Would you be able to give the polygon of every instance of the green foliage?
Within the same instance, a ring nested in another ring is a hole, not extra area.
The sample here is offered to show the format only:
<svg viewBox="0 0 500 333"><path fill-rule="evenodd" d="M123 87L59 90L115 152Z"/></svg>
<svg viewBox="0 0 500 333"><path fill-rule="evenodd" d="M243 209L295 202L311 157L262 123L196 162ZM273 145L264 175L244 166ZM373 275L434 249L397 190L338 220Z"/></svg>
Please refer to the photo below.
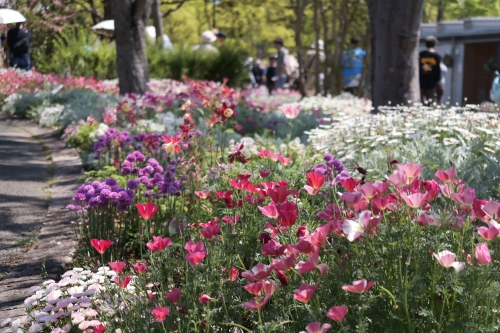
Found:
<svg viewBox="0 0 500 333"><path fill-rule="evenodd" d="M64 30L58 34L54 41L54 47L52 52L36 58L36 65L38 70L42 72L54 72L60 75L69 74L73 76L78 76L93 77L97 79L111 79L116 78L116 51L114 43L108 43L106 40L100 41L93 32L81 27L72 27Z"/></svg>
<svg viewBox="0 0 500 333"><path fill-rule="evenodd" d="M484 16L489 17L500 16L500 5L498 1L494 0L427 0L425 3L425 7L423 19L424 22L433 22L437 21L439 8L442 8L443 12L443 20L454 20L472 17Z"/></svg>
<svg viewBox="0 0 500 333"><path fill-rule="evenodd" d="M77 126L77 134L69 137L66 141L66 144L79 150L88 150L92 147L94 139L90 135L95 132L98 126L98 123L87 123Z"/></svg>
<svg viewBox="0 0 500 333"><path fill-rule="evenodd" d="M209 80L222 82L225 77L230 81L226 83L230 86L243 86L248 81L248 76L244 66L245 52L238 48L234 47L221 47L218 53L207 53L192 51L191 47L185 46L179 47L174 50L162 51L155 46L150 46L148 49L148 57L150 76L154 78L170 78L181 81L186 76L192 79Z"/></svg>

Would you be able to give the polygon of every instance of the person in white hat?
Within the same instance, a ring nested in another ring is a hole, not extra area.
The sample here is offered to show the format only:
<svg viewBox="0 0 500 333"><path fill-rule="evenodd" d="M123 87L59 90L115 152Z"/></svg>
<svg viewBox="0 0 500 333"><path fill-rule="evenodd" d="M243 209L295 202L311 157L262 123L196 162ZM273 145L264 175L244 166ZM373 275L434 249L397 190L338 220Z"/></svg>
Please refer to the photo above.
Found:
<svg viewBox="0 0 500 333"><path fill-rule="evenodd" d="M202 44L199 44L192 47L193 51L210 52L214 53L219 51L217 49L214 45L212 45L217 39L216 35L210 30L207 30L202 33L201 37L202 41Z"/></svg>
<svg viewBox="0 0 500 333"><path fill-rule="evenodd" d="M324 47L324 43L322 39L317 40L319 51L318 57L316 54L316 42L312 43L310 49L306 54L305 70L306 86L306 90L313 90L315 86L315 78L316 80L315 70L318 59L320 63L324 63L326 57L324 51L323 52ZM322 76L320 72L320 81Z"/></svg>

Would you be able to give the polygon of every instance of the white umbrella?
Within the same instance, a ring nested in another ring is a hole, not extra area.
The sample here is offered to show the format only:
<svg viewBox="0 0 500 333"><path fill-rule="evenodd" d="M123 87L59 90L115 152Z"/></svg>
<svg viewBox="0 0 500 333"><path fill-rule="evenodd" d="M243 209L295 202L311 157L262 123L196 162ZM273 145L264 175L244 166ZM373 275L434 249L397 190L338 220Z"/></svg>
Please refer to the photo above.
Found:
<svg viewBox="0 0 500 333"><path fill-rule="evenodd" d="M24 22L26 21L26 19L20 12L10 9L0 9L0 24L6 24Z"/></svg>
<svg viewBox="0 0 500 333"><path fill-rule="evenodd" d="M107 20L100 22L92 27L92 31L93 29L96 33L100 33L106 35L113 35L115 29L114 24L114 20Z"/></svg>

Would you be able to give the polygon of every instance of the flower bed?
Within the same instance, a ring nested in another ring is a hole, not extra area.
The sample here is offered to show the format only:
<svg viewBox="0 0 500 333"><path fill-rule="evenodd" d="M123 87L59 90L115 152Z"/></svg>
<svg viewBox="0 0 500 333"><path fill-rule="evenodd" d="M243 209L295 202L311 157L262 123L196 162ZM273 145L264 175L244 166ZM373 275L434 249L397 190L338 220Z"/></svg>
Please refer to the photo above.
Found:
<svg viewBox="0 0 500 333"><path fill-rule="evenodd" d="M380 115L368 116L369 102L345 95L334 98L312 97L297 102L295 94L282 92L268 101L255 92L232 90L220 84L187 80L183 83L169 80L151 83L152 91L144 96L129 95L111 102L98 113L79 119L65 129L64 139L96 162L68 206L76 215L75 231L79 242L74 268L63 275L59 281L47 281L43 286L31 288L33 295L25 301L28 317L7 324L16 332L306 332L403 332L495 331L498 324L499 290L498 244L500 207L498 192L497 116L461 108L431 110L420 106L385 110ZM250 121L264 122L274 113L284 122L274 130L251 130ZM49 115L63 112L49 103L47 114L39 119L49 123ZM303 143L301 130L318 127L309 133L310 146ZM52 123L64 127L58 116Z"/></svg>

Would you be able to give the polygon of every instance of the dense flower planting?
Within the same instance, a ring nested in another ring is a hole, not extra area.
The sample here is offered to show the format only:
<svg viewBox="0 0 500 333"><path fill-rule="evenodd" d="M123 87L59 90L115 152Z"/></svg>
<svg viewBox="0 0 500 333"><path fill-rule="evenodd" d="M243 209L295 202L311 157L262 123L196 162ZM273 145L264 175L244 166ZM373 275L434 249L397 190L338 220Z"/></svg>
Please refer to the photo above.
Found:
<svg viewBox="0 0 500 333"><path fill-rule="evenodd" d="M98 114L81 118L66 129L63 138L95 161L67 208L75 212L76 237L79 241L74 267L59 279L31 289L32 295L25 302L27 317L2 323L12 327L13 332L330 332L497 332L500 287L497 245L500 232L500 203L495 191L473 188L486 181L469 181L470 175L499 166L495 148L497 115L456 108L431 110L420 106L385 110L378 115L369 116L370 102L343 95L332 99L313 97L299 101L294 93L281 92L267 100L256 92L231 90L222 84L185 80L184 84L174 81L152 82L152 92L143 96L124 96ZM442 156L438 163L385 156L382 170L364 164L390 144L410 146L432 136L427 146L438 149L459 144L474 146L469 173L457 172L453 160ZM269 114L280 114L278 128L250 133L249 121L262 122ZM315 123L309 135L310 145L301 140L301 126L306 118Z"/></svg>

